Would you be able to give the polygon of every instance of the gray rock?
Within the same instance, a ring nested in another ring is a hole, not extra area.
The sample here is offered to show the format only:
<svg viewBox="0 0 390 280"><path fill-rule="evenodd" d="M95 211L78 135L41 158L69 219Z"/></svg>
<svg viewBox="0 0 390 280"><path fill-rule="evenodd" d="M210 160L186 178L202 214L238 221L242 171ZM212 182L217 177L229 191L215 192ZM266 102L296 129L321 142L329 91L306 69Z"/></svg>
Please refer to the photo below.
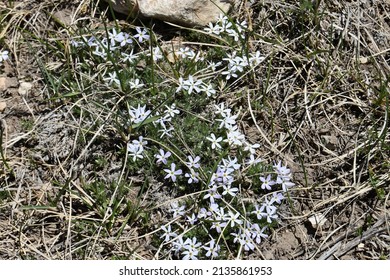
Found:
<svg viewBox="0 0 390 280"><path fill-rule="evenodd" d="M223 13L227 13L231 7L233 0L105 0L111 3L113 8L117 12L134 16L138 14L143 17L148 17L188 26L202 26L206 25L210 22L217 20L218 16Z"/></svg>

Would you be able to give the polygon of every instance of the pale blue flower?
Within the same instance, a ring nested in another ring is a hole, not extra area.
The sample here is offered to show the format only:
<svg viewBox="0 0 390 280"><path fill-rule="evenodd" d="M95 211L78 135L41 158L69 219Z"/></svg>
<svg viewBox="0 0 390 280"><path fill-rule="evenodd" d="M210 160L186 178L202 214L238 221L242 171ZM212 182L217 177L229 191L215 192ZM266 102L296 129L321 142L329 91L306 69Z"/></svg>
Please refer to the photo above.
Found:
<svg viewBox="0 0 390 280"><path fill-rule="evenodd" d="M253 67L259 64L265 60L265 57L261 55L260 51L256 51L256 53L251 53L250 56L249 61L252 67Z"/></svg>
<svg viewBox="0 0 390 280"><path fill-rule="evenodd" d="M153 60L154 61L156 62L163 58L163 53L162 55L161 51L159 47L154 47L153 49L152 47L152 51L150 55L149 53L148 56L152 56Z"/></svg>
<svg viewBox="0 0 390 280"><path fill-rule="evenodd" d="M122 59L123 62L127 62L131 63L135 61L134 60L138 58L138 55L134 54L133 53L133 49L131 49L130 53L121 52L123 53L121 53Z"/></svg>
<svg viewBox="0 0 390 280"><path fill-rule="evenodd" d="M206 257L217 257L219 256L220 246L217 244L216 244L214 239L213 239L207 243L203 246L203 249L206 250ZM204 246L207 245L209 246Z"/></svg>
<svg viewBox="0 0 390 280"><path fill-rule="evenodd" d="M222 159L223 165L226 168L234 168L232 169L237 170L239 169L241 165L236 162L238 161L237 157L230 158L232 157L228 156L228 159Z"/></svg>
<svg viewBox="0 0 390 280"><path fill-rule="evenodd" d="M164 179L168 179L169 178L174 182L176 181L176 177L177 175L181 175L182 174L182 170L180 169L176 170L176 166L175 163L171 163L171 169L164 169L164 170L167 174L164 178Z"/></svg>
<svg viewBox="0 0 390 280"><path fill-rule="evenodd" d="M162 135L161 133L160 138L161 138L165 137L163 136L172 137L171 131L174 131L174 128L171 126L167 127L164 122L160 122L160 123L162 127L163 128L157 131L162 132Z"/></svg>
<svg viewBox="0 0 390 280"><path fill-rule="evenodd" d="M119 80L116 72L111 72L113 73L108 73L109 76L102 79L108 83L108 85L116 84L114 85L119 86L120 86L120 80Z"/></svg>
<svg viewBox="0 0 390 280"><path fill-rule="evenodd" d="M191 173L185 173L185 177L189 178L188 181L189 184L196 183L200 182L198 178L199 174L198 172L193 172L195 171L191 170Z"/></svg>
<svg viewBox="0 0 390 280"><path fill-rule="evenodd" d="M222 197L218 192L216 187L212 187L212 188L208 190L207 194L202 198L205 199L209 199L211 203L215 203L215 199L221 199Z"/></svg>
<svg viewBox="0 0 390 280"><path fill-rule="evenodd" d="M9 54L8 56L9 52L6 50L2 51L0 53L0 62L4 61L9 59Z"/></svg>
<svg viewBox="0 0 390 280"><path fill-rule="evenodd" d="M185 251L181 254L184 255L183 260L194 260L198 259L197 256L199 252L199 247L201 247L203 245L199 242L197 242L197 238L193 236L192 240L188 238L187 239L184 243L184 249L188 250L186 251Z"/></svg>
<svg viewBox="0 0 390 280"><path fill-rule="evenodd" d="M160 237L165 239L163 240L166 242L170 241L171 238L175 238L177 235L176 233L172 232L171 225L167 225L169 226L161 226L161 228L164 232L164 234Z"/></svg>
<svg viewBox="0 0 390 280"><path fill-rule="evenodd" d="M261 220L263 217L264 216L266 215L266 212L264 212L264 206L263 208L256 204L255 206L255 210L250 213L252 213L256 215L257 217L257 219Z"/></svg>
<svg viewBox="0 0 390 280"><path fill-rule="evenodd" d="M199 253L199 251L197 250L188 250L183 252L182 251L182 255L183 255L185 256L181 259L184 260L196 260L198 259L197 256Z"/></svg>
<svg viewBox="0 0 390 280"><path fill-rule="evenodd" d="M223 28L219 25L218 24L214 25L210 22L208 25L208 27L204 28L204 32L205 31L210 34L212 34L219 35L223 30Z"/></svg>
<svg viewBox="0 0 390 280"><path fill-rule="evenodd" d="M180 206L177 201L175 201L171 203L171 209L168 211L173 213L173 218L176 218L178 216L183 216L185 213L185 205L182 205Z"/></svg>
<svg viewBox="0 0 390 280"><path fill-rule="evenodd" d="M192 216L187 216L187 219L186 220L192 225L194 225L197 220L197 218L195 214L193 212Z"/></svg>
<svg viewBox="0 0 390 280"><path fill-rule="evenodd" d="M198 93L201 92L202 89L199 87L202 85L202 81L200 80L196 80L192 77L194 76L189 75L187 81L186 79L183 83L186 87L188 94L190 94L194 91Z"/></svg>
<svg viewBox="0 0 390 280"><path fill-rule="evenodd" d="M274 202L278 202L276 203L281 204L282 200L285 198L283 194L279 192L275 193L273 193L273 195L271 199L272 204Z"/></svg>
<svg viewBox="0 0 390 280"><path fill-rule="evenodd" d="M262 239L268 238L268 235L263 232L267 229L266 227L260 228L258 224L253 224L249 226L250 230L251 238L258 244L260 244Z"/></svg>
<svg viewBox="0 0 390 280"><path fill-rule="evenodd" d="M184 245L183 236L181 235L179 236L175 239L173 240L172 245L172 250L173 250L175 255L177 255L180 251L184 249Z"/></svg>
<svg viewBox="0 0 390 280"><path fill-rule="evenodd" d="M187 238L187 239L184 244L184 247L185 249L195 251L193 250L198 250L198 248L202 246L201 242L197 242L197 238L195 237L191 238L193 239Z"/></svg>
<svg viewBox="0 0 390 280"><path fill-rule="evenodd" d="M257 148L258 149L260 146L260 144L256 143L255 144L251 144L247 142L243 143L245 144L244 151L249 151L251 155L254 154L255 154Z"/></svg>
<svg viewBox="0 0 390 280"><path fill-rule="evenodd" d="M259 177L261 178L259 178L262 183L261 188L262 189L272 190L271 189L271 188L275 183L271 178L271 174L269 174L266 178L261 176Z"/></svg>
<svg viewBox="0 0 390 280"><path fill-rule="evenodd" d="M211 225L210 229L214 229L218 232L216 233L221 233L224 227L225 228L227 226L227 222L222 219L221 217L217 216L214 220L213 218L212 227Z"/></svg>
<svg viewBox="0 0 390 280"><path fill-rule="evenodd" d="M226 184L228 185L223 185L223 187L224 191L223 191L222 195L224 195L228 194L234 197L239 190L237 187L232 187L231 184Z"/></svg>
<svg viewBox="0 0 390 280"><path fill-rule="evenodd" d="M137 77L135 80L131 80L129 81L130 89L138 89L144 87L145 85L141 82L140 81Z"/></svg>
<svg viewBox="0 0 390 280"><path fill-rule="evenodd" d="M220 129L224 127L227 128L232 126L236 124L236 117L237 119L238 115L230 115L230 111L227 115L226 113L223 119L215 119L220 122L220 126L219 127Z"/></svg>
<svg viewBox="0 0 390 280"><path fill-rule="evenodd" d="M228 212L230 213L228 213L230 217L229 220L231 228L232 226L233 228L236 224L239 225L243 224L243 222L240 218L239 220L240 215L241 214L237 212L235 213L234 213L230 211Z"/></svg>
<svg viewBox="0 0 390 280"><path fill-rule="evenodd" d="M151 111L150 110L146 110L146 105L142 106L142 108L139 104L137 108L131 107L129 111L130 118L131 122L136 124L139 123L143 122L151 113Z"/></svg>
<svg viewBox="0 0 390 280"><path fill-rule="evenodd" d="M136 27L137 34L133 36L135 37L133 38L137 38L140 43L141 43L146 40L149 40L150 38L149 34L148 33L147 29L138 27Z"/></svg>
<svg viewBox="0 0 390 280"><path fill-rule="evenodd" d="M137 140L133 140L132 143L137 146L139 146L143 148L145 148L148 143L147 141L143 139L143 136L139 136L139 139Z"/></svg>
<svg viewBox="0 0 390 280"><path fill-rule="evenodd" d="M213 214L205 208L201 208L198 213L197 216L198 219L201 219L209 217Z"/></svg>
<svg viewBox="0 0 390 280"><path fill-rule="evenodd" d="M223 183L223 184L227 184L232 183L234 178L233 179L232 173L233 175L234 170L235 169L231 168L218 167L216 174L217 174L218 178L217 180Z"/></svg>
<svg viewBox="0 0 390 280"><path fill-rule="evenodd" d="M259 163L263 160L259 157L255 158L255 155L254 154L250 154L249 158L247 159L245 163L248 165L254 165Z"/></svg>
<svg viewBox="0 0 390 280"><path fill-rule="evenodd" d="M127 146L127 152L128 152L130 157L132 157L133 161L136 161L138 157L139 158L143 159L143 154L144 148L142 146L131 143L128 143Z"/></svg>
<svg viewBox="0 0 390 280"><path fill-rule="evenodd" d="M189 168L193 168L198 169L200 166L199 162L200 158L201 157L197 156L194 158L191 156L186 157L188 158L188 162L186 162L187 167Z"/></svg>
<svg viewBox="0 0 390 280"><path fill-rule="evenodd" d="M176 107L175 103L174 103L170 106L165 105L166 108L168 108L164 111L165 115L165 116L170 117L168 116L173 117L174 117L174 116L179 114L180 112Z"/></svg>
<svg viewBox="0 0 390 280"><path fill-rule="evenodd" d="M286 192L288 191L288 189L296 185L294 184L296 183L293 183L287 180L283 180L285 181L281 181L283 182L281 183L283 191Z"/></svg>
<svg viewBox="0 0 390 280"><path fill-rule="evenodd" d="M171 152L166 152L162 149L160 149L159 152L159 154L155 154L155 156L157 159L157 163L161 163L161 162L165 164L167 164L167 159L171 156Z"/></svg>
<svg viewBox="0 0 390 280"><path fill-rule="evenodd" d="M203 86L202 91L204 91L205 92L208 97L209 95L209 97L214 95L216 92L216 90L214 89L212 84L208 84L208 85Z"/></svg>
<svg viewBox="0 0 390 280"><path fill-rule="evenodd" d="M222 148L220 144L218 144L222 141L222 137L218 137L217 139L214 133L211 133L210 137L206 137L207 140L211 141L212 145L212 149L220 149Z"/></svg>

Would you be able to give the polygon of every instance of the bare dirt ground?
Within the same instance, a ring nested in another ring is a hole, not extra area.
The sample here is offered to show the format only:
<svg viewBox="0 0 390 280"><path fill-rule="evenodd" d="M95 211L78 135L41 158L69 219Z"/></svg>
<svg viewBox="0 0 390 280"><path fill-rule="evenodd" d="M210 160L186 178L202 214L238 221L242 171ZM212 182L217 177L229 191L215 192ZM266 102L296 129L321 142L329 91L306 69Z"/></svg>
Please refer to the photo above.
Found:
<svg viewBox="0 0 390 280"><path fill-rule="evenodd" d="M263 120L256 127L251 121L251 109L242 118L253 140L262 142L262 152L282 156L292 169L297 188L292 194L290 205L285 205L279 226L268 240L261 244L261 253L249 255L249 259L390 259L389 199L390 139L388 130L390 57L390 3L386 0L368 1L326 1L319 6L323 12L320 23L314 24L317 19L298 13L299 1L243 1L232 13L245 17L267 42L284 42L278 47L269 76L258 74L258 88L267 83L266 93L270 99L268 109L260 112L253 108L254 114ZM110 149L109 139L89 142L83 147L76 144L82 133L80 121L73 111L73 104L66 101L51 99L50 89L41 67L62 70L63 61L52 60L44 43L47 39L67 42L67 31L53 17L70 26L79 21L89 26L98 25L104 16L97 11L103 8L89 1L13 1L11 6L5 2L0 2L0 10L5 10L0 35L0 49L10 49L11 59L0 66L0 110L2 159L0 163L0 259L68 259L155 258L157 249L153 245L149 233L138 230L143 220L139 218L131 222L121 219L111 232L104 235L87 235L100 230L77 226L79 220L99 220L92 210L85 207L89 198L88 190L82 188L82 180L97 176L108 183L118 177L121 171L121 161ZM158 194L156 187L139 202L146 208L150 199L165 200L164 194ZM327 221L321 226L312 221L313 215L324 215ZM94 164L99 157L105 157L108 163L97 171ZM84 199L83 204L71 193L76 193ZM259 129L269 136L267 140L259 133ZM254 48L261 42L253 42ZM135 190L130 195L137 196Z"/></svg>

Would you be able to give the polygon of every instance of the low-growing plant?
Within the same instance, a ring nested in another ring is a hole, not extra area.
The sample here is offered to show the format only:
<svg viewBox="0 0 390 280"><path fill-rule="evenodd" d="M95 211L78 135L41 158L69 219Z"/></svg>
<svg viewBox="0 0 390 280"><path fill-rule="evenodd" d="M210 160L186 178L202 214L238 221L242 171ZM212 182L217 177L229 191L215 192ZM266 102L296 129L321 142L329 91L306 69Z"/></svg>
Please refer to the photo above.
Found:
<svg viewBox="0 0 390 280"><path fill-rule="evenodd" d="M84 135L86 144L102 136L101 141L111 141L102 135L115 131L116 137L112 148L123 160L123 180L130 180L136 175L145 181L151 177L162 184L160 190L171 198L167 201L155 205L150 209L159 209L166 214L154 230L154 245L164 257L186 259L225 258L256 250L258 244L268 237L270 229L277 226L279 205L284 201L286 192L294 185L290 169L278 159L261 158L258 153L259 143L253 143L242 130L241 111L229 94L254 72L266 59L259 49L252 50L248 46L249 33L246 21L235 21L222 14L216 24L211 23L203 30L191 30L189 34L198 39L206 38L208 42L198 42L196 46L191 43L166 47L153 31L144 27L121 31L117 26L96 30L89 30L89 34L75 34L70 40L70 51L73 67L73 79L62 79L52 72L48 74L53 80L61 79L61 84L53 92L55 98L78 100L75 109L81 114L84 99L99 112L90 110L82 115L91 133ZM94 201L89 207L106 221L105 226L108 231L115 224L115 220L125 209L121 197L127 197L118 181L108 185L103 181L96 180L83 188ZM103 156L94 159L97 171L109 163ZM237 91L237 98L246 97L246 93ZM130 219L138 218L132 213ZM111 216L107 218L108 208Z"/></svg>

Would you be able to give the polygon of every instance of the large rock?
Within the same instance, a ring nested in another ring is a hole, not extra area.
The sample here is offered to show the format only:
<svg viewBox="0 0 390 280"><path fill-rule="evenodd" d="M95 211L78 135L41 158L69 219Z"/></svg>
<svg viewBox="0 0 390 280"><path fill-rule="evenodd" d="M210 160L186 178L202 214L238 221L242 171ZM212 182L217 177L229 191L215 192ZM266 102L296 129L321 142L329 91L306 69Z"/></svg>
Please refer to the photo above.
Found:
<svg viewBox="0 0 390 280"><path fill-rule="evenodd" d="M148 17L179 24L189 26L200 26L205 25L216 20L220 14L225 13L231 8L231 3L235 0L106 0L107 2L111 2L113 9L118 12L128 15L139 15L143 17Z"/></svg>

